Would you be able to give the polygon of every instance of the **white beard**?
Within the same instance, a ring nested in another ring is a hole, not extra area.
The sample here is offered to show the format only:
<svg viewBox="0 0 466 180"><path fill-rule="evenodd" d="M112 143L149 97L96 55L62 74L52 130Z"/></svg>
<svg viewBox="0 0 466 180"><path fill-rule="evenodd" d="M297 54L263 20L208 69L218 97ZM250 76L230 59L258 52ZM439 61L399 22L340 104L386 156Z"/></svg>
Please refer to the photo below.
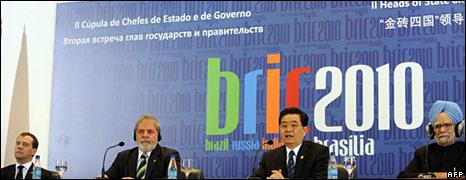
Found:
<svg viewBox="0 0 466 180"><path fill-rule="evenodd" d="M441 137L435 137L435 139L437 143L438 144L443 147L445 147L455 143L455 137L445 136Z"/></svg>
<svg viewBox="0 0 466 180"><path fill-rule="evenodd" d="M155 149L155 148L157 144L153 144L152 146L152 144L146 145L138 144L138 147L140 151L148 153L146 152L150 152Z"/></svg>

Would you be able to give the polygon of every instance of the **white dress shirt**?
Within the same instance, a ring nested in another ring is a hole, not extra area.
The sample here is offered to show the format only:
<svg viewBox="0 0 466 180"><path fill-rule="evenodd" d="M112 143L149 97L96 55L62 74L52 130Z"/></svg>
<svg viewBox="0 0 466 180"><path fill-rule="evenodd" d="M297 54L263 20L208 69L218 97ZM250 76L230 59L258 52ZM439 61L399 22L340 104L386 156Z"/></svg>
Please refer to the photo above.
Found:
<svg viewBox="0 0 466 180"><path fill-rule="evenodd" d="M286 147L286 164L288 165L289 158L289 154L291 150L293 150L295 155L294 154L293 161L294 159L294 164L296 164L296 159L300 148L302 144L299 144L298 146L293 149L289 149L291 148Z"/></svg>
<svg viewBox="0 0 466 180"><path fill-rule="evenodd" d="M19 172L18 166L22 165L23 166L25 167L22 170L23 179L25 179L26 176L29 169L32 168L32 160L24 164L22 164L16 163L15 170L15 177L13 178L17 178L16 177Z"/></svg>

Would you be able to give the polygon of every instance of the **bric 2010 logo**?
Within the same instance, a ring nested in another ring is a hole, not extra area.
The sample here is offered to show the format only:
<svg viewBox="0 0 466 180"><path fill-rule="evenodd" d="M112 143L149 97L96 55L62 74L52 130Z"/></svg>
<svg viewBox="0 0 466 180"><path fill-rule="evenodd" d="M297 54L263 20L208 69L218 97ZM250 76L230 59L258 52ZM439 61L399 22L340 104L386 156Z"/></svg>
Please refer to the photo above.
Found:
<svg viewBox="0 0 466 180"><path fill-rule="evenodd" d="M394 120L395 127L406 130L419 128L424 121L423 70L417 62L404 62L390 69L390 64L385 64L374 69L368 65L360 64L349 66L343 75L341 68L333 66L322 67L315 74L315 90L328 90L327 94L323 95L314 105L313 122L317 131L324 132L343 132L342 124L334 125L326 125L326 111L330 104L344 95L344 117L342 121L346 126L347 130L358 132L366 131L377 125L379 130L391 130L390 120ZM236 73L221 69L221 58L208 58L207 79L206 132L206 136L216 136L229 135L237 129L239 121L240 107L240 81ZM244 78L243 113L243 134L257 134L257 113L256 109L257 101L257 85L258 77L266 73L266 134L278 134L279 130L280 94L280 68L268 68L267 70L261 69L251 71L245 74ZM311 73L312 69L308 67L300 67L291 70L286 76L285 107L299 107L300 102L300 78L303 73ZM211 141L207 139L205 144L206 150L247 150L258 149L265 140L238 140L230 141L227 137L220 141ZM225 122L223 127L220 126L220 82L223 77L225 85ZM268 54L267 59L267 64L280 64L280 54ZM351 146L348 138L338 140L332 140L333 144L337 144L341 141ZM410 121L406 115L407 106L409 102L412 116ZM406 101L406 91L411 91L411 101ZM373 147L373 138L367 137L368 145ZM372 150L364 154L373 154ZM358 119L358 111L362 113ZM314 137L315 143L320 141ZM406 77L408 70L411 75ZM379 111L376 115L375 108ZM393 84L389 85L393 78ZM407 84L412 87L406 88ZM362 83L362 87L357 86ZM272 139L277 142L277 138ZM377 93L374 92L377 87ZM376 119L378 123L374 124ZM367 143L359 143L363 145Z"/></svg>
<svg viewBox="0 0 466 180"><path fill-rule="evenodd" d="M208 58L207 104L206 117L206 135L226 135L236 130L239 121L240 83L238 76L234 72L220 70L221 58ZM280 69L272 68L274 69L267 69L266 102L266 134L278 134L278 120L280 109ZM245 75L244 86L244 110L243 117L244 121L243 134L256 134L256 127L257 121L256 117L257 77L263 75L264 70L260 69L249 72ZM299 78L302 73L309 73L313 70L307 66L303 68L296 68L289 72L286 79L286 107L292 106L299 107ZM225 126L222 128L219 127L220 78L225 78L226 86L226 109ZM267 64L280 64L280 54L269 54L267 57Z"/></svg>

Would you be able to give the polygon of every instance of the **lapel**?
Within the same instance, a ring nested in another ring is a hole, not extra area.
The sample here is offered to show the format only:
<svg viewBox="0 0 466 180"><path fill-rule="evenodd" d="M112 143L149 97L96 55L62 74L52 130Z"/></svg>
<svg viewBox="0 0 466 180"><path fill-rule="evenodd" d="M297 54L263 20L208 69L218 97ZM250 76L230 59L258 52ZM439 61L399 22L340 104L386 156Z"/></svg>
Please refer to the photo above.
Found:
<svg viewBox="0 0 466 180"><path fill-rule="evenodd" d="M161 158L161 149L160 145L157 144L156 148L152 151L148 161L146 172L146 179L147 179L151 178L152 172L153 174L154 169L163 169L158 167L159 166L162 164L161 161L160 156Z"/></svg>
<svg viewBox="0 0 466 180"><path fill-rule="evenodd" d="M8 166L5 173L7 174L2 174L2 176L3 178L3 175L7 177L4 178L10 179L14 179L16 176L16 164L12 164L14 165L10 165L9 168ZM2 173L4 173L3 170Z"/></svg>
<svg viewBox="0 0 466 180"><path fill-rule="evenodd" d="M282 174L284 177L288 177L287 173L286 162L286 147L283 145L278 152L278 154L276 158L277 158L275 162L278 162L279 169L281 169Z"/></svg>
<svg viewBox="0 0 466 180"><path fill-rule="evenodd" d="M25 178L26 179L32 179L32 170L34 166L33 163L28 170L26 175ZM14 165L14 169L13 173L15 173L16 168ZM15 178L15 176L12 177Z"/></svg>
<svg viewBox="0 0 466 180"><path fill-rule="evenodd" d="M128 169L128 175L131 177L136 177L137 164L138 160L138 149L136 146L130 153L128 159L128 166L126 167L130 167Z"/></svg>
<svg viewBox="0 0 466 180"><path fill-rule="evenodd" d="M308 153L307 155L308 150L309 150L307 145L303 142L299 150L298 154L296 158L295 175L295 177L300 177L301 171L303 168L305 163L309 157ZM302 160L301 158L302 156Z"/></svg>

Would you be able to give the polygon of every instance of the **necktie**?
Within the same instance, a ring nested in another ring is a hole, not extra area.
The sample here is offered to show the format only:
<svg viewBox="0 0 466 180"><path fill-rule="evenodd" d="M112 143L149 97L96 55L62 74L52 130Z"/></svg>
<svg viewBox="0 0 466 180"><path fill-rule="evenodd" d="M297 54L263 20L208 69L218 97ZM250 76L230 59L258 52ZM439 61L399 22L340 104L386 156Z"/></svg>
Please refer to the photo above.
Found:
<svg viewBox="0 0 466 180"><path fill-rule="evenodd" d="M22 165L20 165L16 168L18 168L18 172L16 178L17 179L23 179L23 170L24 166Z"/></svg>
<svg viewBox="0 0 466 180"><path fill-rule="evenodd" d="M294 176L295 165L294 160L293 158L295 154L294 151L290 151L289 156L288 165L287 163L288 178L293 178Z"/></svg>
<svg viewBox="0 0 466 180"><path fill-rule="evenodd" d="M147 165L146 158L147 160L147 155L144 153L141 157L139 165L137 170L136 179L145 179L145 172Z"/></svg>

